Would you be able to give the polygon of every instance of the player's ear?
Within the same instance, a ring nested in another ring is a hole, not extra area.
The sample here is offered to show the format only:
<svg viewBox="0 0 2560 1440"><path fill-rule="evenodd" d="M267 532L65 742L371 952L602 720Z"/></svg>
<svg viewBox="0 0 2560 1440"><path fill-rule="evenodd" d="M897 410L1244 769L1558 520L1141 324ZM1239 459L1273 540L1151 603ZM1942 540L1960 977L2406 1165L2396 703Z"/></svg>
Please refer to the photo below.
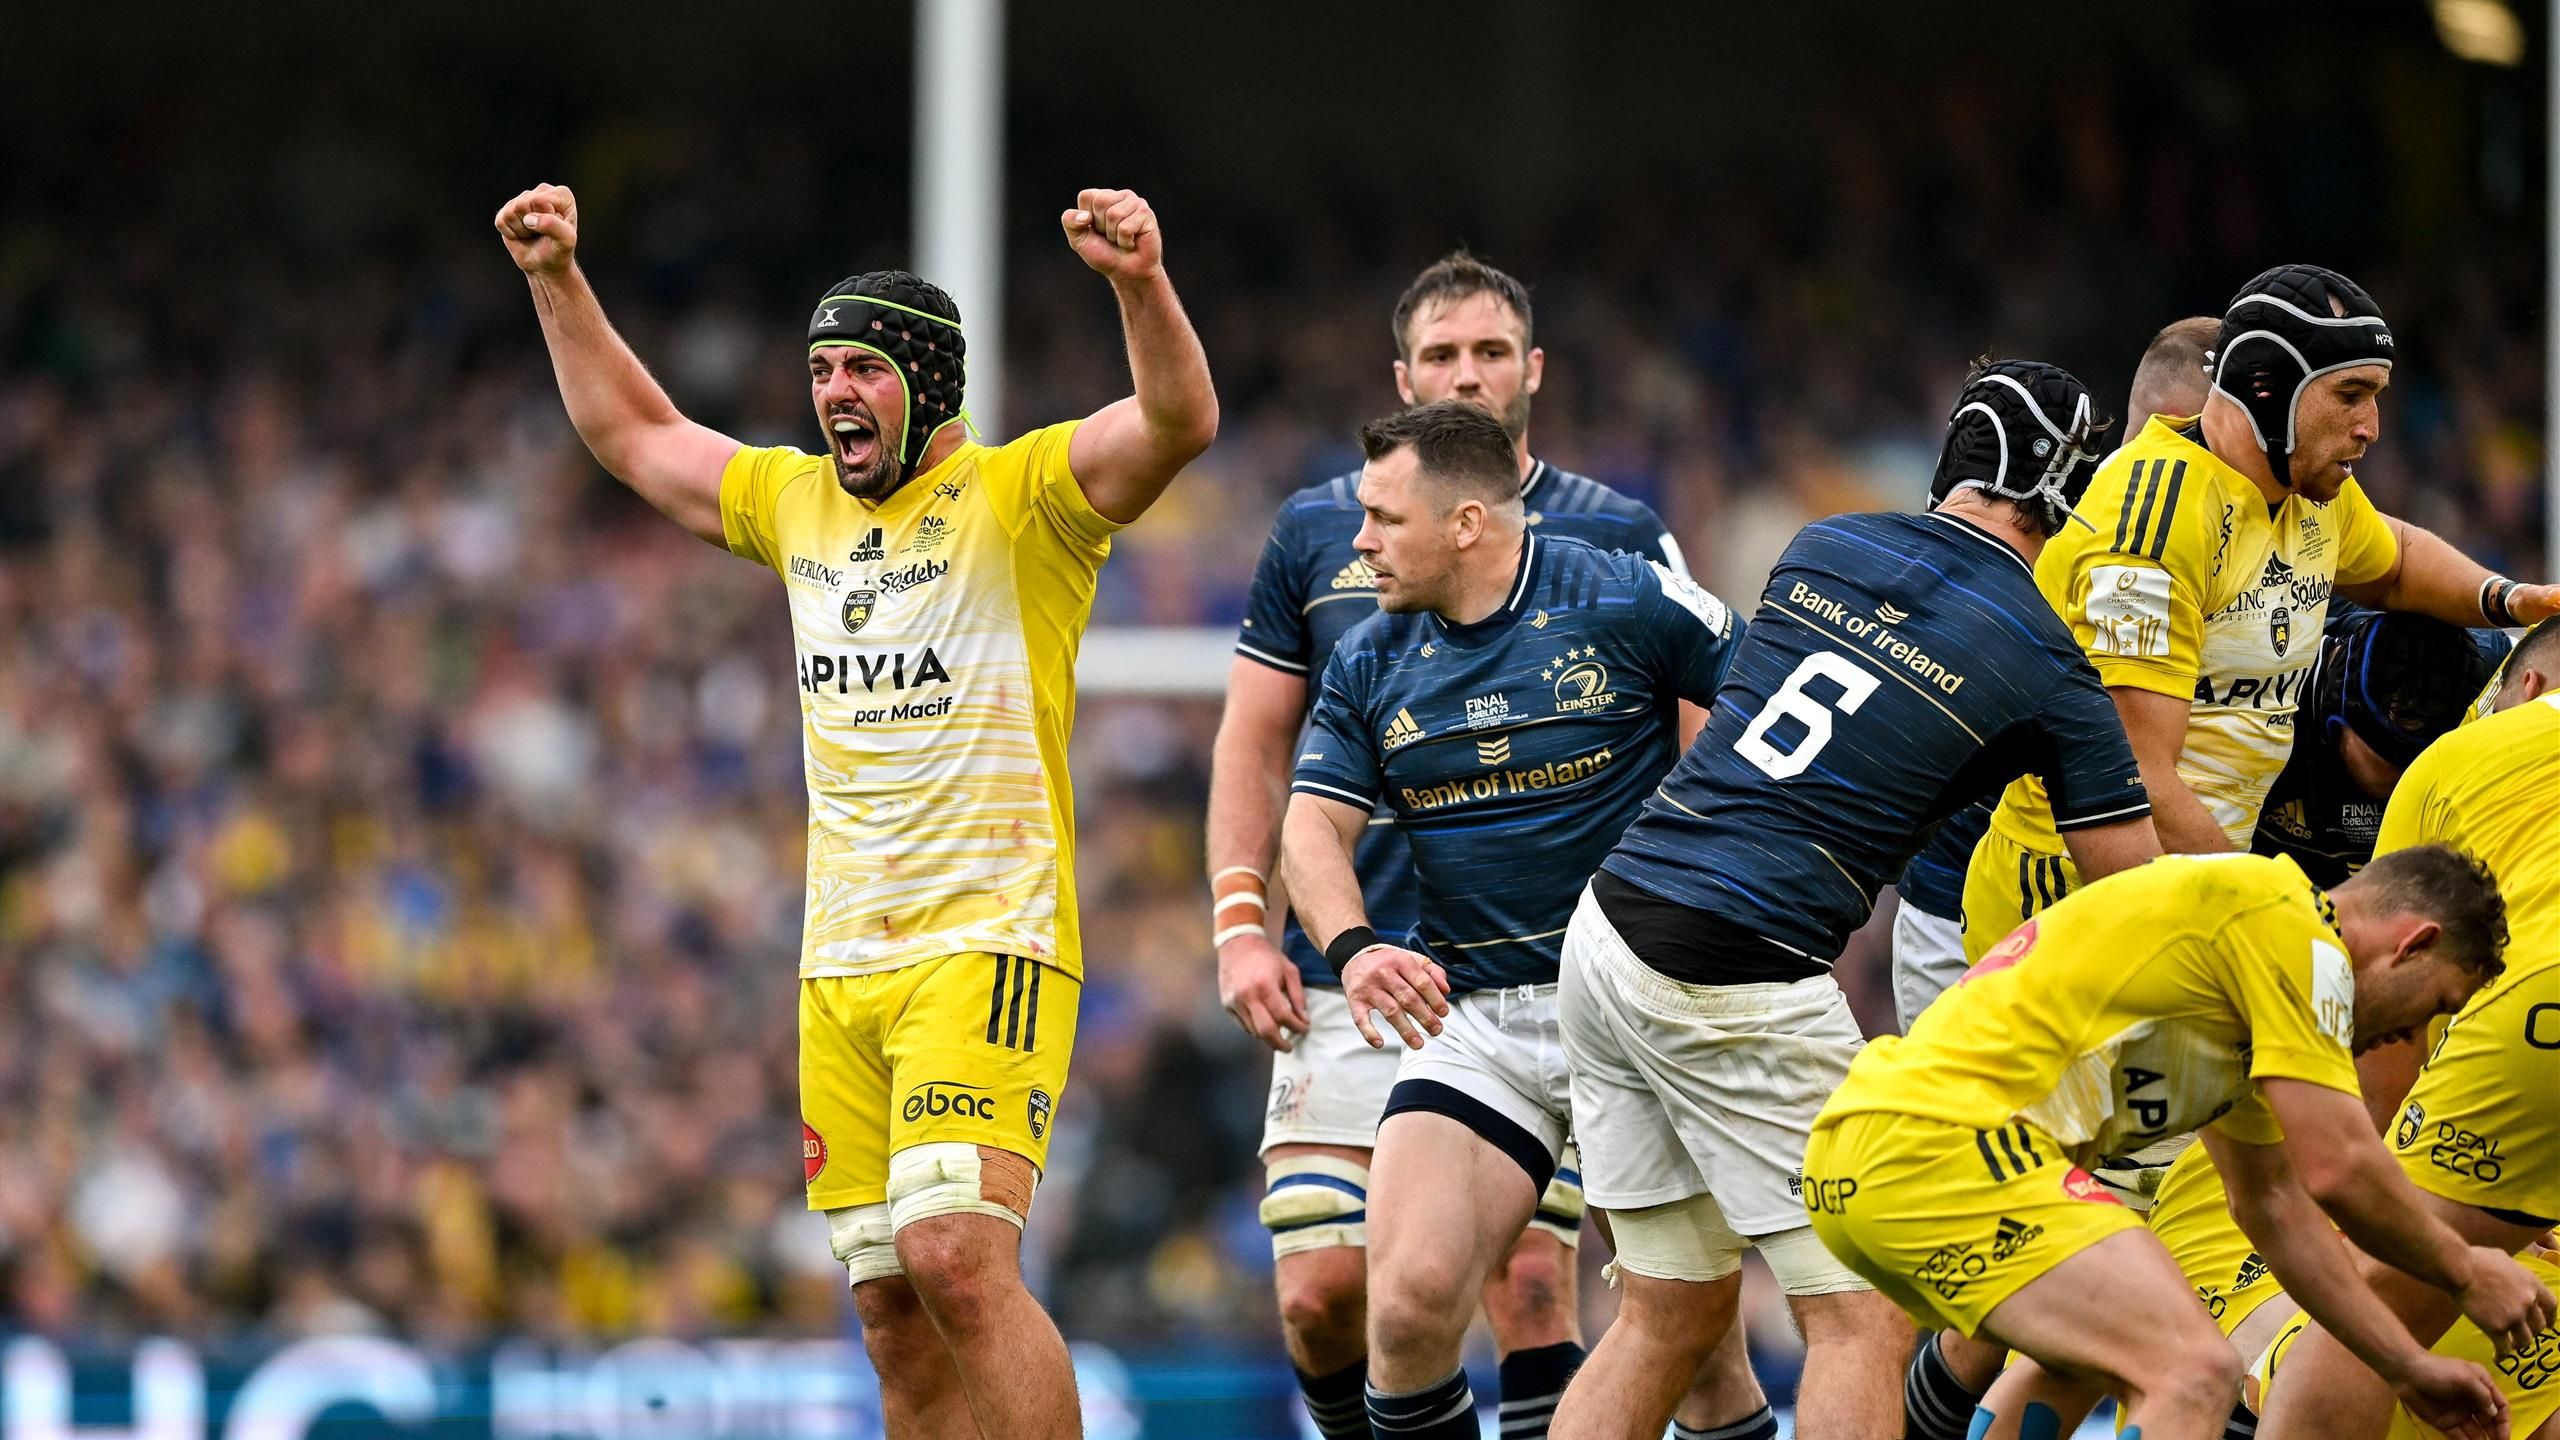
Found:
<svg viewBox="0 0 2560 1440"><path fill-rule="evenodd" d="M1543 350L1533 346L1527 353L1525 375L1524 392L1534 396L1542 386L1543 370Z"/></svg>
<svg viewBox="0 0 2560 1440"><path fill-rule="evenodd" d="M2403 935L2399 948L2394 957L2395 961L2421 956L2442 936L2442 925L2432 919L2419 922Z"/></svg>
<svg viewBox="0 0 2560 1440"><path fill-rule="evenodd" d="M1407 363L1400 358L1393 362L1393 372L1395 384L1401 402L1408 407L1416 404L1415 395L1409 380Z"/></svg>
<svg viewBox="0 0 2560 1440"><path fill-rule="evenodd" d="M2540 670L2528 667L2522 670L2517 678L2519 690L2516 704L2529 703L2550 690L2548 679Z"/></svg>
<svg viewBox="0 0 2560 1440"><path fill-rule="evenodd" d="M1453 540L1461 547L1475 544L1484 533L1487 511L1482 501L1471 498L1460 500L1451 511Z"/></svg>

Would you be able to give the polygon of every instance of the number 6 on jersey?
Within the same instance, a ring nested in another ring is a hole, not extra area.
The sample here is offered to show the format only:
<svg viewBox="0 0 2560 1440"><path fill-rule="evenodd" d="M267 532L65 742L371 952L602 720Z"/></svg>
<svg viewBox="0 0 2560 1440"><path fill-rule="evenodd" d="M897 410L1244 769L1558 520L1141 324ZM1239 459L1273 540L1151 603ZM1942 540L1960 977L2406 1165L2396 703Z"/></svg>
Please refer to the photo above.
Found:
<svg viewBox="0 0 2560 1440"><path fill-rule="evenodd" d="M1786 779L1804 772L1833 736L1833 709L1853 715L1881 683L1876 676L1842 656L1830 651L1817 651L1807 656L1772 695L1733 746L1736 752L1772 778ZM1805 726L1807 733L1792 751L1780 751L1766 737L1781 718L1793 718ZM1804 692L1808 681L1820 675L1841 687L1839 699L1829 706Z"/></svg>

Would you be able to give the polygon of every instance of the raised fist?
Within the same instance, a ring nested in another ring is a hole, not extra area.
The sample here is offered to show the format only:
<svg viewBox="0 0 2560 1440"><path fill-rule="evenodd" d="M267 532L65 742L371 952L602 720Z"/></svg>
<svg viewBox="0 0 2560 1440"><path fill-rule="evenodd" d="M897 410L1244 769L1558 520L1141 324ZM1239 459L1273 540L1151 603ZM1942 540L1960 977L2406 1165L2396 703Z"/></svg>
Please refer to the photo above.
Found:
<svg viewBox="0 0 2560 1440"><path fill-rule="evenodd" d="M567 187L544 183L520 193L498 210L494 223L514 262L528 275L555 276L564 272L572 262L577 241L577 211L575 197Z"/></svg>
<svg viewBox="0 0 2560 1440"><path fill-rule="evenodd" d="M1156 217L1146 199L1129 190L1089 189L1079 192L1075 207L1062 213L1062 225L1072 249L1091 268L1116 283L1149 280L1163 271L1161 239Z"/></svg>

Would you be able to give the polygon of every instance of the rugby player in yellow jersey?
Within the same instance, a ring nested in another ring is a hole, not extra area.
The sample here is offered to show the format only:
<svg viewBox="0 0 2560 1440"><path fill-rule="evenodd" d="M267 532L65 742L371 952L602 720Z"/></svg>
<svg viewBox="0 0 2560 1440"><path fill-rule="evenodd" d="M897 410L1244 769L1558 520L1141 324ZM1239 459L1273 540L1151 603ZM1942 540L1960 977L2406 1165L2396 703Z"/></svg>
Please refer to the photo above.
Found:
<svg viewBox="0 0 2560 1440"><path fill-rule="evenodd" d="M1816 1122L1806 1153L1802 1197L1825 1246L1919 1318L1990 1338L2119 1396L2130 1432L2156 1440L2201 1440L2219 1433L2237 1390L2241 1362L2212 1326L2159 1241L2080 1166L2200 1126L2264 1255L2307 1307L2332 1319L2420 1412L2458 1423L2497 1412L2496 1389L2480 1369L2427 1354L2361 1285L2327 1218L2335 1218L2361 1246L2447 1291L2490 1332L2519 1339L2551 1316L2552 1297L2497 1250L2476 1248L2424 1211L2358 1102L2352 1053L2394 1040L2457 1008L2498 970L2505 929L2495 882L2481 866L2433 845L2383 858L2324 898L2289 860L2251 856L2166 857L2095 883L2022 926L1922 1015L1907 1037L1872 1040ZM1993 1437L2051 1435L2054 1417L2005 1404L2005 1375L1976 1422Z"/></svg>
<svg viewBox="0 0 2560 1440"><path fill-rule="evenodd" d="M800 1067L808 1205L827 1212L836 1257L846 1264L891 1436L1067 1437L1080 1429L1070 1360L1057 1330L1022 1284L1018 1247L1066 1080L1081 981L1067 762L1076 650L1113 532L1137 518L1215 435L1218 408L1204 354L1164 272L1159 228L1148 202L1125 190L1085 190L1061 219L1070 247L1115 290L1136 392L1090 416L988 447L967 436L962 319L947 295L904 271L871 272L834 285L812 311L806 364L826 452L752 448L684 418L612 329L574 259L579 213L568 189L542 184L506 203L495 225L530 287L570 418L602 465L686 529L782 575L794 625L810 806L807 903L800 966Z"/></svg>
<svg viewBox="0 0 2560 1440"><path fill-rule="evenodd" d="M2560 588L2517 584L2492 574L2428 531L2379 514L2356 483L2351 467L2380 436L2380 395L2392 376L2393 339L2374 300L2342 274L2291 264L2252 279L2224 313L2202 416L2154 419L2105 461L2078 508L2078 521L2049 542L2038 564L2039 587L2069 623L2116 701L2140 765L2163 847L2178 853L2248 850L2262 802L2290 754L2294 716L2319 647L2332 591L2377 608L2414 611L2459 625L2531 623L2560 610ZM2030 775L2008 789L1969 865L1963 895L1966 957L1976 960L2018 924L2078 884L2040 782Z"/></svg>
<svg viewBox="0 0 2560 1440"><path fill-rule="evenodd" d="M2491 714L2437 741L2408 768L2386 812L2378 853L2446 843L2473 852L2498 873L2516 935L2505 973L2452 1019L2421 1070L2390 1135L2400 1165L2433 1214L2472 1243L2514 1253L2545 1238L2560 1218L2560 811L2560 624L2546 622L2527 635L2508 660ZM2389 1394L2323 1326L2313 1326L2289 1348L2268 1396L2260 1434L2273 1440L2370 1440L2390 1424ZM2384 1303L2421 1338L2432 1340L2450 1326L2454 1314L2441 1298L2387 1270L2369 1266L2368 1277Z"/></svg>

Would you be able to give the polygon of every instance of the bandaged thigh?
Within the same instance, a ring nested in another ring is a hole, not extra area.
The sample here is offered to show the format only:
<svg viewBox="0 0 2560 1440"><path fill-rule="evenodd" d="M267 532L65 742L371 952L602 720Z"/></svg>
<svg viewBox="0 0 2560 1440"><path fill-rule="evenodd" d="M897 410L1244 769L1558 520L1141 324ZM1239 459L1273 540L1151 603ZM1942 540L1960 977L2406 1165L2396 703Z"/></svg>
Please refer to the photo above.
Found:
<svg viewBox="0 0 2560 1440"><path fill-rule="evenodd" d="M1356 1162L1327 1155L1301 1155L1271 1161L1266 1170L1266 1194L1259 1208L1259 1219L1272 1234L1274 1258L1320 1249L1365 1247L1365 1212L1369 1168Z"/></svg>
<svg viewBox="0 0 2560 1440"><path fill-rule="evenodd" d="M1529 1228L1550 1234L1568 1247L1576 1247L1587 1208L1575 1151L1569 1145L1556 1172L1539 1201Z"/></svg>
<svg viewBox="0 0 2560 1440"><path fill-rule="evenodd" d="M895 1248L890 1206L884 1202L867 1205L831 1208L825 1212L829 1229L832 1256L846 1266L851 1286L903 1273Z"/></svg>
<svg viewBox="0 0 2560 1440"><path fill-rule="evenodd" d="M1797 1297L1872 1290L1876 1287L1837 1258L1808 1225L1752 1239L1783 1293Z"/></svg>
<svg viewBox="0 0 2560 1440"><path fill-rule="evenodd" d="M900 1230L917 1221L952 1214L981 1214L1005 1219L1020 1227L1027 1217L1039 1176L1028 1160L1004 1151L964 1142L935 1142L907 1147L891 1156L886 1190L892 1231Z"/></svg>
<svg viewBox="0 0 2560 1440"><path fill-rule="evenodd" d="M1712 1196L1703 1192L1661 1204L1607 1212L1616 1258L1603 1274L1614 1284L1618 1270L1647 1278L1688 1282L1710 1282L1734 1275L1748 1242L1730 1227Z"/></svg>

